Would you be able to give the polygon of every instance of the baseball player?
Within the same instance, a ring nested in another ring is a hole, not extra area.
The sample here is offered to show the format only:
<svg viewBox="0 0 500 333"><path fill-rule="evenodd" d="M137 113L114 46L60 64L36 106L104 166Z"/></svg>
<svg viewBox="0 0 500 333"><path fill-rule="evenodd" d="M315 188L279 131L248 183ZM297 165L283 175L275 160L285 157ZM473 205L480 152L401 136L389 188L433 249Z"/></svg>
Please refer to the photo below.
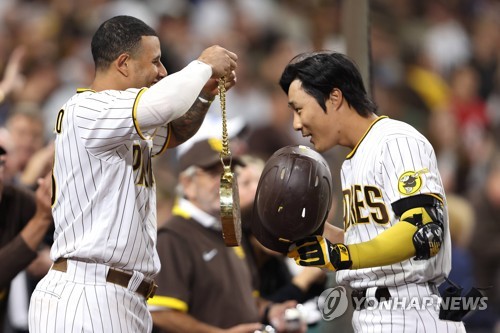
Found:
<svg viewBox="0 0 500 333"><path fill-rule="evenodd" d="M156 246L156 211L155 182L152 171L151 158L167 148L178 145L193 135L199 127L217 90L217 79L226 76L226 88L231 88L235 83L236 54L218 46L213 46L203 51L199 57L179 72L166 77L167 73L160 60L160 43L155 31L143 22L130 16L117 16L103 23L93 35L91 47L96 69L95 79L89 89L81 89L65 103L58 115L55 127L56 132L52 206L55 223L54 243L50 252L54 263L47 275L40 281L32 295L29 312L29 332L151 332L152 322L145 300L153 295L156 287L152 280L160 267Z"/></svg>
<svg viewBox="0 0 500 333"><path fill-rule="evenodd" d="M355 309L352 322L355 332L381 332L387 330L398 332L465 332L463 323L440 320L438 302L440 298L436 288L450 272L451 251L446 200L433 149L427 139L408 124L378 115L376 105L368 98L359 72L354 64L344 55L327 51L298 55L286 67L280 80L281 88L288 94L289 106L294 112L293 128L303 133L320 153L338 145L352 149L342 166L341 174L344 214L344 229L336 228L327 223L323 236L310 236L292 245L289 254L300 265L321 267L336 271L337 283L351 287ZM393 306L367 309L370 305L384 302Z"/></svg>

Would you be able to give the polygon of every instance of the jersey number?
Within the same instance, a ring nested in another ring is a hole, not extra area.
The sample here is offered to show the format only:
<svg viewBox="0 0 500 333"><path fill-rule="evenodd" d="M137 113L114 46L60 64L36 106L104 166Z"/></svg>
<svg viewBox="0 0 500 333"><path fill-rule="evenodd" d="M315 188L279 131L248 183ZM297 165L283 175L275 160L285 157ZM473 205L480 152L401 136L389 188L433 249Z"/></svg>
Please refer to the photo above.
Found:
<svg viewBox="0 0 500 333"><path fill-rule="evenodd" d="M64 110L62 108L58 113L55 126L55 131L58 135L59 134L62 132L62 122L64 114Z"/></svg>
<svg viewBox="0 0 500 333"><path fill-rule="evenodd" d="M143 156L141 148L139 144L134 144L133 149L133 168L135 176L135 181L136 185L148 187L152 186L154 182L153 171L152 173L151 156Z"/></svg>
<svg viewBox="0 0 500 333"><path fill-rule="evenodd" d="M55 132L59 135L62 131L62 123L64 115L64 109L61 109L58 113L56 120L55 127ZM52 171L51 181L52 183L51 205L53 207L56 201L56 183L54 175L54 168ZM55 154L54 156L54 160L53 164L55 167Z"/></svg>
<svg viewBox="0 0 500 333"><path fill-rule="evenodd" d="M389 217L387 209L382 199L382 194L379 188L372 186L353 185L350 189L343 190L344 222L344 230L346 230L352 225L360 223L369 223L372 221L379 224L385 224L389 222Z"/></svg>

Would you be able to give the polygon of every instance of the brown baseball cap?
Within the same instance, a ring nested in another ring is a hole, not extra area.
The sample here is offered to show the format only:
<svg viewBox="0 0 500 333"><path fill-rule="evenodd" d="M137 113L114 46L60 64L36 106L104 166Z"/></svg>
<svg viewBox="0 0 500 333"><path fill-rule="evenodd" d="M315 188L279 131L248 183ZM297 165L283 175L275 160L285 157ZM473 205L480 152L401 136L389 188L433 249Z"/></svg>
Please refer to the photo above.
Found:
<svg viewBox="0 0 500 333"><path fill-rule="evenodd" d="M186 151L179 157L179 165L181 172L191 166L197 166L201 168L209 168L216 165L217 163L221 163L221 154L223 146L221 140L217 138L208 138L196 142ZM223 161L228 163L231 161L232 166L239 165L243 166L245 165L238 156L234 156L230 157L224 157Z"/></svg>

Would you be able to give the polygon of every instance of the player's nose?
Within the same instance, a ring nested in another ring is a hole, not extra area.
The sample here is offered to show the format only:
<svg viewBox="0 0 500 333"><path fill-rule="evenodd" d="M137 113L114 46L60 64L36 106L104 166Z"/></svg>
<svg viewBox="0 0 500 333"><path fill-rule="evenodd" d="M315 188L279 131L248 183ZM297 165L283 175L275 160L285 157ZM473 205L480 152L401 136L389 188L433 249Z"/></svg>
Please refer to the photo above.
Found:
<svg viewBox="0 0 500 333"><path fill-rule="evenodd" d="M159 74L160 78L163 78L167 76L168 74L167 70L166 69L162 63L160 61L159 70Z"/></svg>
<svg viewBox="0 0 500 333"><path fill-rule="evenodd" d="M299 115L296 113L294 113L293 120L293 127L295 131L300 131L302 128L302 124Z"/></svg>

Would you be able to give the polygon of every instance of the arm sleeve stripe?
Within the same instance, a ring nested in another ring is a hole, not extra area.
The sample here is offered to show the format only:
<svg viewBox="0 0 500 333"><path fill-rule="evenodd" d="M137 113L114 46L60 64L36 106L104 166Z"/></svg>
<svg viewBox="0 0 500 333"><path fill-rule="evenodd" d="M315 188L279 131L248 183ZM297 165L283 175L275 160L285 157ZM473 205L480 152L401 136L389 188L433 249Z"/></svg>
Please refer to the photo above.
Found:
<svg viewBox="0 0 500 333"><path fill-rule="evenodd" d="M155 157L163 153L167 148L170 142L172 130L171 123L169 123L168 126L168 130L167 137L160 151L153 156L154 157Z"/></svg>
<svg viewBox="0 0 500 333"><path fill-rule="evenodd" d="M176 310L183 312L187 312L188 311L188 307L187 303L179 299L171 297L161 296L155 296L147 301L148 305L164 307Z"/></svg>
<svg viewBox="0 0 500 333"><path fill-rule="evenodd" d="M405 212L413 208L416 208L435 205L437 203L444 203L440 196L433 194L420 194L401 199L393 203L392 202L392 207L395 214L399 217Z"/></svg>
<svg viewBox="0 0 500 333"><path fill-rule="evenodd" d="M132 111L132 115L134 126L136 130L140 137L144 140L146 140L146 139L141 130L139 124L137 120L137 107L139 100L142 95L147 89L148 88L142 88L138 93L134 102Z"/></svg>

